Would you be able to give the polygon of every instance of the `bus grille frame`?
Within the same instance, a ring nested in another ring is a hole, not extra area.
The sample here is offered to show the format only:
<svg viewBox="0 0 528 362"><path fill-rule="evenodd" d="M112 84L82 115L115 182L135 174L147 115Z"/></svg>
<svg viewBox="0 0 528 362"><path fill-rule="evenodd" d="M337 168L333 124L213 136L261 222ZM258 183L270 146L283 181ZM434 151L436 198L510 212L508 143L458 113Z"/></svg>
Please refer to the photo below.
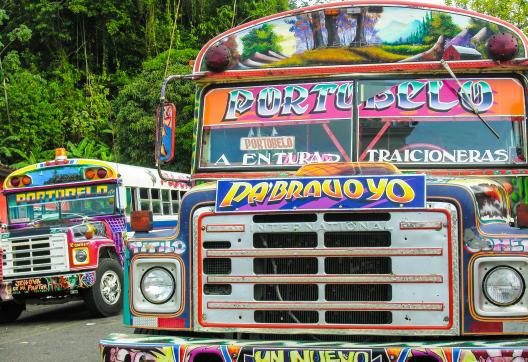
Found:
<svg viewBox="0 0 528 362"><path fill-rule="evenodd" d="M321 334L372 335L456 335L460 334L459 295L459 223L456 206L446 202L428 202L426 209L410 209L375 211L343 211L341 216L329 211L311 212L311 217L287 217L282 224L279 218L267 218L261 214L233 214L215 213L212 207L198 208L193 215L193 291L193 317L196 330L212 332L227 331L257 333ZM351 240L335 242L335 234L330 238L332 247L325 247L325 233L348 232ZM210 273L203 268L205 259L209 265L217 259L221 261L225 274ZM253 236L264 233L281 234L272 242L253 241ZM309 233L317 233L317 246L313 247L313 236L288 238L286 234ZM325 262L338 259L342 266L331 265L332 274L325 274ZM368 238L369 231L375 233L374 242L384 246L376 247ZM215 244L230 246L224 249L203 247ZM404 273L405 269L415 270L421 266L423 270L418 273ZM390 241L385 240L380 233L390 232ZM342 214L359 214L350 221ZM370 222L369 214L387 214L391 216L375 215ZM306 273L300 274L301 265L306 265ZM303 247L295 248L296 238ZM212 286L216 286L218 293L211 293ZM406 288L410 296L402 298ZM354 241L353 233L358 233L359 237ZM374 261L374 268L365 259ZM383 268L382 272L376 273L376 268ZM280 248L281 240L287 248ZM351 260L355 266L346 265ZM314 257L317 268L314 272Z"/></svg>
<svg viewBox="0 0 528 362"><path fill-rule="evenodd" d="M7 280L24 277L28 277L46 275L59 272L69 272L69 268L67 235L64 233L55 233L50 234L46 234L3 238L0 244L4 251L2 259L4 279Z"/></svg>

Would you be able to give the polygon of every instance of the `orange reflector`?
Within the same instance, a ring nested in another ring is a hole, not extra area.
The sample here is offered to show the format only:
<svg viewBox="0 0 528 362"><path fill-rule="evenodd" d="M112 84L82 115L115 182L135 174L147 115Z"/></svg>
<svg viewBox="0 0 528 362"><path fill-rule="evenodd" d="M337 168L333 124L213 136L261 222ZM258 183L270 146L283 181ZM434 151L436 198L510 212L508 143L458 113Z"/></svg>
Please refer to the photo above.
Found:
<svg viewBox="0 0 528 362"><path fill-rule="evenodd" d="M95 176L95 171L92 169L89 169L85 170L85 177L89 179L93 179Z"/></svg>
<svg viewBox="0 0 528 362"><path fill-rule="evenodd" d="M55 151L55 160L65 160L67 157L67 152L65 148L56 148Z"/></svg>
<svg viewBox="0 0 528 362"><path fill-rule="evenodd" d="M22 177L22 181L23 185L27 185L26 186L31 184L31 178L28 176L26 175Z"/></svg>
<svg viewBox="0 0 528 362"><path fill-rule="evenodd" d="M142 210L140 211L131 211L131 229L136 232L150 232L153 228L153 215L151 211Z"/></svg>
<svg viewBox="0 0 528 362"><path fill-rule="evenodd" d="M94 236L96 231L95 227L91 224L86 224L86 228L85 237L87 239L92 239Z"/></svg>
<svg viewBox="0 0 528 362"><path fill-rule="evenodd" d="M340 9L326 9L325 11L324 9L324 14L330 16L336 16L340 14Z"/></svg>

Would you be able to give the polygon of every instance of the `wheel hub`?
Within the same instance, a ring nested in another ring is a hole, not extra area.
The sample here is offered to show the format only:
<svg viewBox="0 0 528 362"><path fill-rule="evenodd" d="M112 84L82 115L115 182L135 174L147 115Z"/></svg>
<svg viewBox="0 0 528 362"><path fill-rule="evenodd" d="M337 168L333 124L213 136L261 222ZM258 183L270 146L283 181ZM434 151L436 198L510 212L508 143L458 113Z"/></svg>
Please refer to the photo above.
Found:
<svg viewBox="0 0 528 362"><path fill-rule="evenodd" d="M121 287L118 275L114 271L108 270L102 276L100 285L101 295L106 304L112 305L116 304L120 297L121 291Z"/></svg>

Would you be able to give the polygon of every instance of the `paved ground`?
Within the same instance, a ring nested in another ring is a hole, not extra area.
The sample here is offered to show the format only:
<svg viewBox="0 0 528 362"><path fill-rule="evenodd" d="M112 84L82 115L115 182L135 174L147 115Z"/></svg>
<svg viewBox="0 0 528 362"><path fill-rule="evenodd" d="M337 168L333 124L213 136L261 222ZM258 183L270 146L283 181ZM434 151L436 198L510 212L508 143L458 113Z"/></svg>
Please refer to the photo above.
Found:
<svg viewBox="0 0 528 362"><path fill-rule="evenodd" d="M84 307L83 302L71 302L66 304L43 306L28 306L28 308L15 323L0 325L0 362L23 362L28 361L35 362L46 361L61 362L72 361L77 362L98 361L98 340L112 332L132 333L131 329L125 327L122 322L122 315L108 318L93 318Z"/></svg>

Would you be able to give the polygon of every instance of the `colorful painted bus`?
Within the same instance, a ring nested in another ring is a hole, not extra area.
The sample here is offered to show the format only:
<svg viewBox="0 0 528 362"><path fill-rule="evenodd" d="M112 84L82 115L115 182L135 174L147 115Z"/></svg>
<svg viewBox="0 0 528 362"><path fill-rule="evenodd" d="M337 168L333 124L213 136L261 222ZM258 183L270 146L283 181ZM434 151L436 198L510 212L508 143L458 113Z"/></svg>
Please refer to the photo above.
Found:
<svg viewBox="0 0 528 362"><path fill-rule="evenodd" d="M177 217L183 193L188 189L188 175L164 171L164 175L174 180L169 183L161 179L157 170L89 159L68 159L64 149L56 149L56 159L22 168L10 174L4 182L4 194L7 200L7 230L0 234L0 247L3 251L2 264L3 280L0 284L0 322L15 321L28 303L63 302L65 298L84 298L89 309L98 316L106 316L119 313L122 303L122 266L127 236L127 223L130 219L130 212L137 210L147 210L153 214L153 228L172 228L177 226Z"/></svg>
<svg viewBox="0 0 528 362"><path fill-rule="evenodd" d="M178 227L171 235L155 233L132 238L126 251L124 324L154 336L113 335L101 341L101 360L122 360L240 362L288 361L425 362L527 361L528 355L528 217L528 150L526 97L528 86L528 39L517 27L496 18L457 8L395 0L355 1L312 6L277 14L236 27L209 41L199 53L192 74L170 76L163 84L159 105L173 114L175 107L166 103L165 92L171 81L192 80L197 84L195 149L192 172L193 187L182 200ZM163 162L171 159L174 146L174 119L158 116L158 159Z"/></svg>

